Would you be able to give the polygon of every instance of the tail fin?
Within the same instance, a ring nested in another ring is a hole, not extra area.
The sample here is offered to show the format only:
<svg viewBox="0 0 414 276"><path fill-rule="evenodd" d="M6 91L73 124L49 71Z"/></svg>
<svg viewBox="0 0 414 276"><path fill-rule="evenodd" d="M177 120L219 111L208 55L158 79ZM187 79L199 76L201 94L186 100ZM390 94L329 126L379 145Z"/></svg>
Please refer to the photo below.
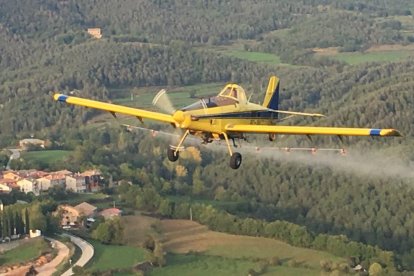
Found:
<svg viewBox="0 0 414 276"><path fill-rule="evenodd" d="M279 83L279 78L275 76L272 76L269 81L264 100L263 105L265 107L276 110L278 109L279 99L279 87L280 81Z"/></svg>

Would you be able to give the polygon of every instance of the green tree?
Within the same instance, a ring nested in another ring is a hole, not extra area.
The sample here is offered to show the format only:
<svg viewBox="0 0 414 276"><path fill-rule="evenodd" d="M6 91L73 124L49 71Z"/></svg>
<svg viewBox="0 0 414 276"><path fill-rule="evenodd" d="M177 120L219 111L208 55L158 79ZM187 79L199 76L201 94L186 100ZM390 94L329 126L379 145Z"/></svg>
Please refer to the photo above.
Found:
<svg viewBox="0 0 414 276"><path fill-rule="evenodd" d="M42 213L41 207L39 204L35 204L30 207L29 218L29 225L31 230L35 230L37 229L43 231L41 232L45 232L47 228L47 220L46 216Z"/></svg>
<svg viewBox="0 0 414 276"><path fill-rule="evenodd" d="M369 275L373 275L374 276L378 275L382 275L383 270L381 265L378 263L375 262L371 264L369 268Z"/></svg>

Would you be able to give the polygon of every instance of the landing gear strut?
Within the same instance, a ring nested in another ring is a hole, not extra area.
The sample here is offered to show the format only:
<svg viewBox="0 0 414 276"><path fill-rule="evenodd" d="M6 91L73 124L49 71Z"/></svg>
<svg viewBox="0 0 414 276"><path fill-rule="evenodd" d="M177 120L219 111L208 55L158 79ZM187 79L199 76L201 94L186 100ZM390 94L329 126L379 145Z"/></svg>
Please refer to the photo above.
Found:
<svg viewBox="0 0 414 276"><path fill-rule="evenodd" d="M233 153L231 148L229 140L227 134L223 132L222 134L226 142L230 156L231 156L230 161L230 167L233 169L238 169L240 166L242 162L242 157L240 153L236 152ZM234 140L233 141L234 143Z"/></svg>
<svg viewBox="0 0 414 276"><path fill-rule="evenodd" d="M185 139L188 135L189 134L189 130L186 130L182 137L181 138L178 145L176 147L174 146L170 146L167 150L167 156L169 160L169 161L174 162L178 160L179 156L179 150L183 143Z"/></svg>

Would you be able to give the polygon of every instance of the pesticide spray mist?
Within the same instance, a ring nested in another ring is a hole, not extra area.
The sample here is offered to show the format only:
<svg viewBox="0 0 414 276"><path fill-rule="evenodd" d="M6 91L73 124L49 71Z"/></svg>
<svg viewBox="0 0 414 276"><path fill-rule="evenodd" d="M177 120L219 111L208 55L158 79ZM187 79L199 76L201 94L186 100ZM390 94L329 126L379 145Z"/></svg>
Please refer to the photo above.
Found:
<svg viewBox="0 0 414 276"><path fill-rule="evenodd" d="M337 152L317 152L313 153L309 152L285 152L267 147L265 150L258 150L250 147L246 147L239 151L246 154L248 158L265 158L282 162L303 164L314 168L321 167L327 167L333 170L365 176L372 177L391 177L405 179L414 179L414 164L402 160L395 157L386 155L382 153L367 151L362 154L356 150L348 149L346 155L342 155Z"/></svg>
<svg viewBox="0 0 414 276"><path fill-rule="evenodd" d="M347 155L341 155L338 151L334 152L325 152L316 150L315 154L308 151L302 151L287 152L277 147L269 147L261 148L254 145L245 144L241 147L232 150L242 153L245 158L268 159L280 162L301 164L315 168L328 168L337 171L370 177L388 177L409 180L414 180L414 162L410 162L404 161L394 156L390 156L380 152L365 150L362 155L359 150L347 149ZM192 137L188 137L185 142L185 146L191 145L217 152L223 152L227 153L227 147L224 142L215 142L211 144L201 145L199 139ZM173 135L177 141L180 134L161 131L157 131L158 137L166 141L171 140ZM144 128L135 127L138 129L145 130ZM240 169L243 169L243 163Z"/></svg>

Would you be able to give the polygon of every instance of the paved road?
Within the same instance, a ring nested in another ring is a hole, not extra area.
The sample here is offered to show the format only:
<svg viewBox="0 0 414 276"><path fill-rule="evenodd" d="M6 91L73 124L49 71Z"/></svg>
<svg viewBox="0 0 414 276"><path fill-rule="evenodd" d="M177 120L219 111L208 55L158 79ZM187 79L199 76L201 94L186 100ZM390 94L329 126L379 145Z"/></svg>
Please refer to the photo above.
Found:
<svg viewBox="0 0 414 276"><path fill-rule="evenodd" d="M56 270L56 267L66 259L69 258L70 249L63 243L57 240L47 237L44 238L48 240L54 245L53 247L57 249L58 253L56 257L52 260L44 265L36 268L37 273L38 272L37 276L49 276L53 274Z"/></svg>
<svg viewBox="0 0 414 276"><path fill-rule="evenodd" d="M93 257L94 253L94 249L92 245L86 241L78 237L68 234L63 234L63 236L66 236L70 238L73 243L81 249L82 253L82 254L79 260L68 270L64 273L63 272L62 276L68 276L73 275L72 268L74 266L78 266L82 267Z"/></svg>
<svg viewBox="0 0 414 276"><path fill-rule="evenodd" d="M12 155L11 155L8 163L7 164L6 169L9 170L10 170L10 164L12 160L19 159L20 157L20 149L9 149L12 153Z"/></svg>

